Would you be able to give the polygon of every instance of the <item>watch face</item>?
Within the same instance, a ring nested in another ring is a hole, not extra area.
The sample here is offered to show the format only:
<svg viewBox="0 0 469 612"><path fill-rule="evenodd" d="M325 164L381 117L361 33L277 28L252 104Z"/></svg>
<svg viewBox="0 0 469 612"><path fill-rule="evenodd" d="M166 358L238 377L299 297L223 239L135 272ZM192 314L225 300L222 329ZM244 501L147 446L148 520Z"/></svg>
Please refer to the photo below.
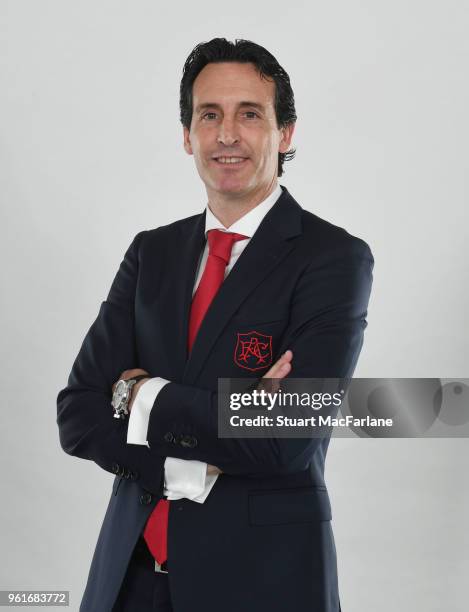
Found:
<svg viewBox="0 0 469 612"><path fill-rule="evenodd" d="M112 405L116 410L126 400L128 392L128 388L126 382L120 380L117 384L114 391L112 399Z"/></svg>

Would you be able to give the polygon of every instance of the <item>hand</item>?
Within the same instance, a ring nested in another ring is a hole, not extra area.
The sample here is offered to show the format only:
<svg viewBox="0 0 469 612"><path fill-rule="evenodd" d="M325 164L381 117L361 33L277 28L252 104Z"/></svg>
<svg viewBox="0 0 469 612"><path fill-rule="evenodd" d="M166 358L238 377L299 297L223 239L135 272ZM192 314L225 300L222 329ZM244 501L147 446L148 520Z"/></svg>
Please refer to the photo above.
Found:
<svg viewBox="0 0 469 612"><path fill-rule="evenodd" d="M270 392L277 392L280 387L279 379L285 378L290 372L292 368L291 362L293 357L292 351L287 349L280 357L264 376L265 382L259 382L260 388L263 388ZM269 379L273 379L268 382L266 381Z"/></svg>
<svg viewBox="0 0 469 612"><path fill-rule="evenodd" d="M222 474L223 472L216 466L210 465L212 464L207 464L207 475Z"/></svg>
<svg viewBox="0 0 469 612"><path fill-rule="evenodd" d="M288 349L281 356L263 377L264 378L276 378L280 379L286 377L291 370L291 361L293 357L292 351Z"/></svg>
<svg viewBox="0 0 469 612"><path fill-rule="evenodd" d="M122 379L127 380L141 374L147 374L148 378L143 379L139 381L132 387L131 392L131 396L129 401L128 410L129 414L130 414L134 400L139 389L151 376L148 372L139 368L124 371L120 376L118 380ZM117 383L117 380L112 386L112 392L114 392L115 387Z"/></svg>

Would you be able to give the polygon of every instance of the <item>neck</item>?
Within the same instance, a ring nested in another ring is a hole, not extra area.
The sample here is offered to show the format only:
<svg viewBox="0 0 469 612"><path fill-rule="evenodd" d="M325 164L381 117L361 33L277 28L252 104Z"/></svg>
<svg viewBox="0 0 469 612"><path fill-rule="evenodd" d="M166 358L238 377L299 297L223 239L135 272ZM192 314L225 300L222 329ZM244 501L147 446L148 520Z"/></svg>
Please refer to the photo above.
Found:
<svg viewBox="0 0 469 612"><path fill-rule="evenodd" d="M276 188L278 184L276 176L269 185L261 187L255 191L247 194L238 195L238 194L229 195L218 192L210 192L207 190L209 208L215 216L223 225L227 229L251 210L267 198Z"/></svg>

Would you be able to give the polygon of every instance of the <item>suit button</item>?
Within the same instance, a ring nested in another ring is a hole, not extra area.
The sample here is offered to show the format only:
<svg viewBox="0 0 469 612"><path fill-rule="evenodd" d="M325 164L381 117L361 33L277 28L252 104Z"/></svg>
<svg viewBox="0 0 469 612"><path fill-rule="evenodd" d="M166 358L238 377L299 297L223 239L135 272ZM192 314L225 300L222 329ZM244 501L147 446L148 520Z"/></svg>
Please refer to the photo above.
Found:
<svg viewBox="0 0 469 612"><path fill-rule="evenodd" d="M183 436L179 443L182 447L189 448L193 448L197 445L198 441L197 440L194 436L186 435L184 436Z"/></svg>
<svg viewBox="0 0 469 612"><path fill-rule="evenodd" d="M147 505L151 503L152 499L152 495L148 493L147 493L140 495L140 503L143 505Z"/></svg>
<svg viewBox="0 0 469 612"><path fill-rule="evenodd" d="M173 433L171 432L166 432L164 435L164 440L169 443L175 442L174 441L175 439Z"/></svg>
<svg viewBox="0 0 469 612"><path fill-rule="evenodd" d="M120 468L119 464L115 463L113 463L111 467L111 469L112 473L117 474L119 474L120 470Z"/></svg>
<svg viewBox="0 0 469 612"><path fill-rule="evenodd" d="M138 479L139 475L137 471L130 471L130 472L129 476L130 480L134 480Z"/></svg>

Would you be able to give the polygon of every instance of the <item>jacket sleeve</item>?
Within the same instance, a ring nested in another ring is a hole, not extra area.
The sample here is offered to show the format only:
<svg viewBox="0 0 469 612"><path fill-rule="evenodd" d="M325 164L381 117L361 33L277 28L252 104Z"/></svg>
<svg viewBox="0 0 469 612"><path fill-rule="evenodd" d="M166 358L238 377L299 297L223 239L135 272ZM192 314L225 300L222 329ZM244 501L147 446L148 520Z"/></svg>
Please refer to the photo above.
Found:
<svg viewBox="0 0 469 612"><path fill-rule="evenodd" d="M156 494L161 493L164 479L163 467L164 459L145 446L128 445L126 441L127 431L127 421L113 418L112 400L112 385L124 370L135 368L138 363L135 338L134 305L139 259L139 246L145 230L136 235L126 252L111 286L107 299L101 305L97 317L86 334L69 376L67 386L57 394L57 421L60 443L64 451L70 455L93 461L105 470L139 482L146 489Z"/></svg>
<svg viewBox="0 0 469 612"><path fill-rule="evenodd" d="M367 243L351 236L346 243L308 266L298 282L292 298L289 324L282 338L277 357L289 348L293 351L291 378L351 378L362 347L369 299L372 283L373 257ZM163 455L202 461L215 465L228 474L263 475L287 474L306 470L322 438L218 438L218 393L205 389L173 382L164 387L156 399L150 416L148 438L150 449Z"/></svg>

